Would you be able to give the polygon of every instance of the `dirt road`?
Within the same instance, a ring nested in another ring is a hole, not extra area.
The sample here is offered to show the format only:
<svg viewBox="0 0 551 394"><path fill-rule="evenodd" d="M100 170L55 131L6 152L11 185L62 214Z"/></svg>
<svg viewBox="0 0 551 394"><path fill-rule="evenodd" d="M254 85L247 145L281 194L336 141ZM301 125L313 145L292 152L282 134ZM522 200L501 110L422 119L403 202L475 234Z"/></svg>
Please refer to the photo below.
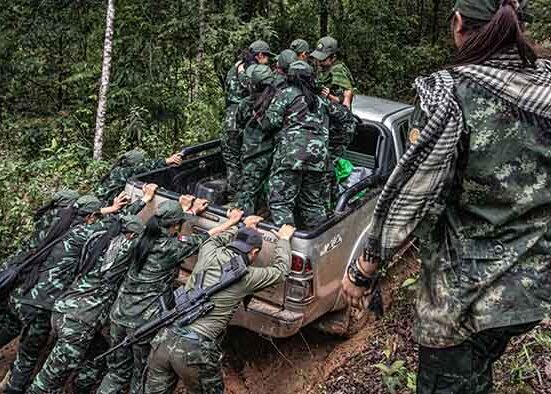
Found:
<svg viewBox="0 0 551 394"><path fill-rule="evenodd" d="M401 288L402 283L416 270L415 264L410 262L392 277L393 282L385 286L384 297L386 305L386 315L380 320L371 320L353 337L346 339L329 336L307 327L291 338L274 340L261 337L254 333L240 328L230 328L223 343L225 355L224 370L227 394L358 394L363 393L378 394L397 393L402 394L414 392L416 356L416 346L412 338L414 290ZM514 340L504 359L497 364L495 370L496 392L502 394L551 394L551 324L545 323L536 331L524 337ZM0 351L0 378L4 375L15 354L15 343ZM185 393L181 388L176 393Z"/></svg>

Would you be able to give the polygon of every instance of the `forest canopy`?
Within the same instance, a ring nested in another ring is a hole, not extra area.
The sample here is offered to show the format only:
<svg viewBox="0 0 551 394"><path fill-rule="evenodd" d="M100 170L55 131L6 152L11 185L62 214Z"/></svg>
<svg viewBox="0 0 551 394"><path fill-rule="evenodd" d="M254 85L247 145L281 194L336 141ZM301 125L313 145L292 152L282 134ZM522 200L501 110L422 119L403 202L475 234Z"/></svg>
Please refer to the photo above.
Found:
<svg viewBox="0 0 551 394"><path fill-rule="evenodd" d="M246 46L255 39L265 39L276 53L284 49L296 38L305 38L313 47L320 36L330 34L340 42L340 54L353 73L360 93L405 101L413 99L412 82L416 76L428 73L445 64L452 48L449 36L449 22L453 1L427 0L219 0L151 1L115 0L114 34L110 83L107 103L104 158L110 160L131 147L140 146L154 156L165 155L186 145L215 138L219 134L223 108L223 82L226 73ZM0 9L0 208L0 254L11 252L18 237L31 227L31 212L57 187L72 187L85 191L108 166L107 161L91 161L108 2L96 0L20 0L4 3ZM551 44L551 7L548 0L532 0L530 36L544 47Z"/></svg>

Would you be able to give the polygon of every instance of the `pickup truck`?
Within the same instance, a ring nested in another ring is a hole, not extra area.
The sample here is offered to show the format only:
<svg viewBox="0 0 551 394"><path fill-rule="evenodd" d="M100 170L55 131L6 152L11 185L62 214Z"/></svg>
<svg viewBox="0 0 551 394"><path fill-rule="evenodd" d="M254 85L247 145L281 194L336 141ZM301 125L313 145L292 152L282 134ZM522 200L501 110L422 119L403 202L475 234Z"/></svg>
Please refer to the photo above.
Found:
<svg viewBox="0 0 551 394"><path fill-rule="evenodd" d="M327 332L345 336L350 329L350 315L341 293L341 281L346 265L359 256L365 231L370 221L377 197L384 183L404 151L409 129L409 118L413 108L408 105L379 98L364 96L356 96L353 103L353 112L361 120L355 136L344 156L356 166L366 168L368 176L342 192L338 199L334 210L323 224L311 231L297 231L292 239L292 260L291 271L285 283L257 293L247 307L239 309L231 323L271 337L288 337L296 333L303 327L312 323ZM133 201L141 197L143 183L157 183L159 187L156 197L143 214L145 219L152 214L157 204L166 199L176 199L182 194L194 194L207 182L224 183L225 169L219 146L219 141L215 140L189 147L183 150L185 160L181 166L159 169L139 175L128 181L125 189ZM222 205L228 202L216 199L202 215L194 217L186 222L187 232L204 232L226 220L227 206ZM259 228L265 238L260 257L256 264L260 266L268 265L276 240L272 230L278 229L270 222L261 222ZM185 281L196 261L196 256L183 261L180 279ZM340 316L336 324L327 324L327 319L336 315Z"/></svg>

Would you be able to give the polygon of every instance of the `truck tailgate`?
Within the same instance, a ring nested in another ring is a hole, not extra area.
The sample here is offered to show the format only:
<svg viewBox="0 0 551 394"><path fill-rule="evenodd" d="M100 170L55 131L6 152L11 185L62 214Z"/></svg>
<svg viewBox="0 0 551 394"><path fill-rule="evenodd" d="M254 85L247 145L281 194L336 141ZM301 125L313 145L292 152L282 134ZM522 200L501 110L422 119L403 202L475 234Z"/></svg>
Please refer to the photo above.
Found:
<svg viewBox="0 0 551 394"><path fill-rule="evenodd" d="M206 212L200 216L190 218L183 227L183 234L186 235L207 231L226 221L226 218L209 212ZM255 262L255 266L261 267L270 265L277 238L268 231L262 230L258 230L263 233L264 239L263 247L258 260ZM285 300L284 295L285 285L283 284L277 286L271 287L261 292L255 294L255 297L278 306L282 306ZM138 215L145 221L154 214L156 207L163 201L174 198L171 193L163 192L163 190L159 190L153 201ZM143 193L139 186L141 184L128 182L125 190L130 197L132 202L142 197ZM184 260L183 268L187 273L191 272L197 260L196 255Z"/></svg>

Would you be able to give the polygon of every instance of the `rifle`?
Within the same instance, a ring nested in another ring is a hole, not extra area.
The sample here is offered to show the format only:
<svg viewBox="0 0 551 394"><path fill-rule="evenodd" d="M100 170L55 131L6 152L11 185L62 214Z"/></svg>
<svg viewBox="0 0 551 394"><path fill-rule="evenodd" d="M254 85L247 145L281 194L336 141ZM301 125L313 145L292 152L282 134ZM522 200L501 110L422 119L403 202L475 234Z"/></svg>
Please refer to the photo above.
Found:
<svg viewBox="0 0 551 394"><path fill-rule="evenodd" d="M141 326L132 334L125 337L123 341L97 357L93 360L96 362L119 349L123 347L130 346L154 335L162 328L168 326L177 321L179 325L184 326L189 324L208 313L214 308L214 304L209 301L211 296L227 288L241 279L248 273L247 265L243 256L237 255L228 262L220 266L221 268L221 276L218 283L206 288L202 288L205 271L201 271L196 274L196 286L192 289L186 290L182 285L174 292L176 305L173 309L162 311L159 317L148 322Z"/></svg>
<svg viewBox="0 0 551 394"><path fill-rule="evenodd" d="M15 262L7 267L4 271L0 272L0 298L7 298L12 289L13 289L18 281L21 274L23 272L28 268L32 266L36 260L43 257L50 252L53 246L60 241L67 234L69 230L68 230L37 251L31 251L23 258L18 258L19 262Z"/></svg>

